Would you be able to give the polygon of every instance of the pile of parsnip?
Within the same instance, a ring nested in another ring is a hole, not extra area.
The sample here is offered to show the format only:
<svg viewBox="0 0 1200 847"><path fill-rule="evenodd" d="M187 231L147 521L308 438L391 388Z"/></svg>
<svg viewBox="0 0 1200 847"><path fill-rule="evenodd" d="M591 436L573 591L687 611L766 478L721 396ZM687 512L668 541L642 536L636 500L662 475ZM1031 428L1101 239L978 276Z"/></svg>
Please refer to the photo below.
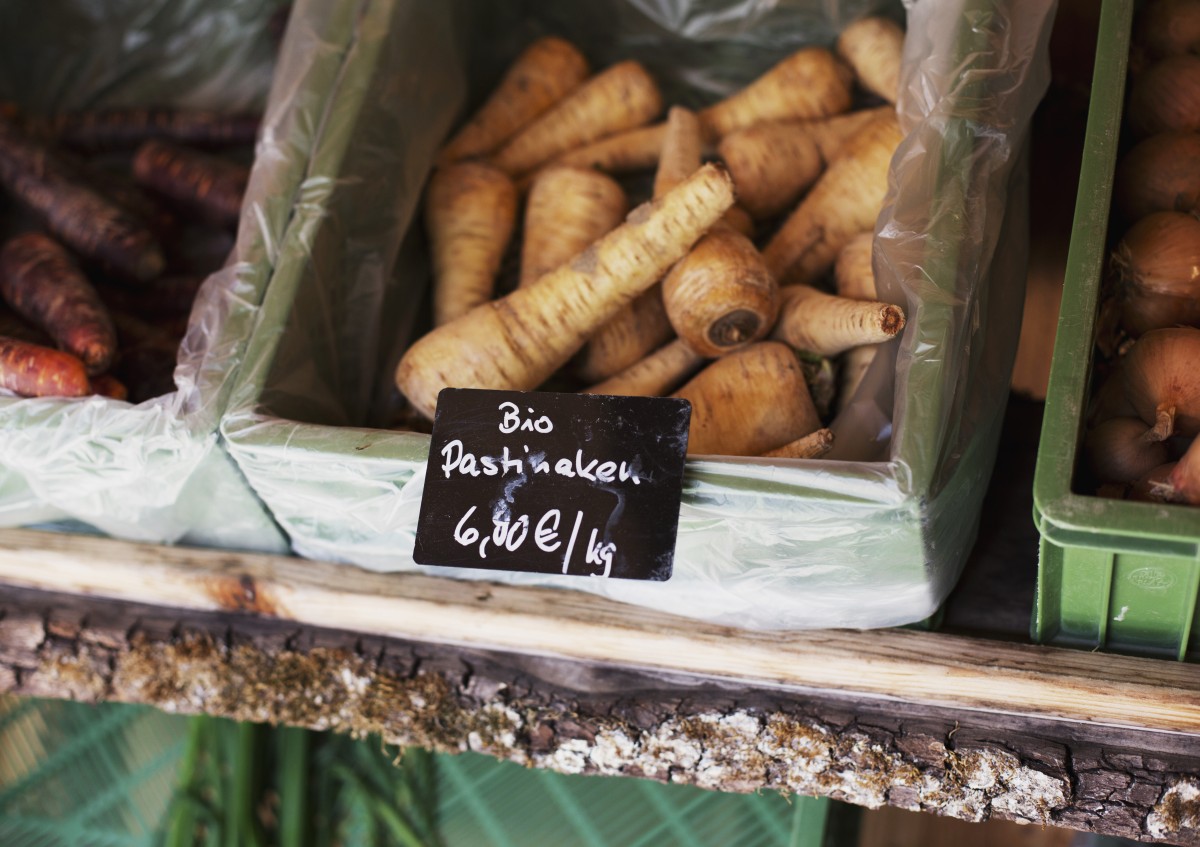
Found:
<svg viewBox="0 0 1200 847"><path fill-rule="evenodd" d="M1101 496L1200 504L1200 327L1200 153L1200 0L1156 0L1142 7L1135 22L1125 130L1133 145L1119 160L1114 189L1114 226L1124 233L1110 258L1109 286L1097 339L1100 354L1096 366L1101 378L1084 443L1089 468Z"/></svg>
<svg viewBox="0 0 1200 847"><path fill-rule="evenodd" d="M900 307L877 301L871 262L871 235L885 196L889 163L901 138L895 108L904 32L891 21L867 17L845 28L833 50L813 46L791 54L737 93L698 112L665 104L654 78L636 61L624 61L593 74L579 49L558 37L541 38L521 52L480 110L441 148L423 208L434 267L433 329L410 346L396 368L396 386L418 414L432 419L439 391L447 387L532 390L563 374L588 393L683 397L692 403L689 454L814 458L831 450L833 433L821 426L828 403L814 403L807 374L832 372L805 365L838 357L842 371L841 399L849 398L876 349L902 331L906 317ZM507 252L519 250L519 280L504 294L497 280ZM630 186L639 172L653 174L652 196L631 210ZM850 111L856 97L875 107Z"/></svg>

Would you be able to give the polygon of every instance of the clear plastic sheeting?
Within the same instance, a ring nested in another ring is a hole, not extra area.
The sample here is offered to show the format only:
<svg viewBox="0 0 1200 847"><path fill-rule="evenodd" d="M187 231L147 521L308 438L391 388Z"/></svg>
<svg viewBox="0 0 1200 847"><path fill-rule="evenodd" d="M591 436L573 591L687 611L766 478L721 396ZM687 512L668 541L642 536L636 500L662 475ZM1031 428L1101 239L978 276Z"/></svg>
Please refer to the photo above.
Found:
<svg viewBox="0 0 1200 847"><path fill-rule="evenodd" d="M355 39L340 76L339 116L321 126L308 181L331 189L300 205L277 264L222 430L240 467L302 555L384 571L419 570L440 575L575 589L694 618L758 629L891 626L920 620L934 612L957 578L975 536L983 494L993 465L1020 323L1025 271L1028 172L1023 159L1031 117L1048 84L1052 0L927 0L907 6L865 2L682 0L599 0L581 5L545 2L424 4L408 0L363 0ZM411 555L430 440L424 435L382 429L394 404L393 369L424 318L430 278L417 206L439 142L494 85L507 62L535 36L551 31L576 41L597 69L625 57L643 60L672 102L704 104L753 78L791 51L806 44L830 44L842 24L871 11L908 19L900 112L907 136L894 157L887 203L877 223L875 267L884 298L904 305L910 319L902 339L875 363L847 411L834 424L839 443L833 457L813 462L704 458L688 461L673 578L659 583L418 567ZM325 4L311 0L295 9L302 22Z"/></svg>
<svg viewBox="0 0 1200 847"><path fill-rule="evenodd" d="M8 526L74 519L116 536L167 543L176 540L258 549L286 549L280 533L229 456L219 446L217 426L274 260L272 246L291 215L292 197L307 165L307 137L317 103L305 102L326 92L333 79L320 79L313 60L296 58L289 81L277 86L248 190L245 219L226 267L205 281L196 299L175 370L176 391L136 405L100 397L73 399L0 397L0 525ZM0 12L0 99L15 102L26 114L120 106L172 106L237 111L262 108L268 99L277 54L269 25L280 4L275 0L220 0L180 3L169 0L50 0L38 3L7 3ZM304 97L287 87L304 80Z"/></svg>

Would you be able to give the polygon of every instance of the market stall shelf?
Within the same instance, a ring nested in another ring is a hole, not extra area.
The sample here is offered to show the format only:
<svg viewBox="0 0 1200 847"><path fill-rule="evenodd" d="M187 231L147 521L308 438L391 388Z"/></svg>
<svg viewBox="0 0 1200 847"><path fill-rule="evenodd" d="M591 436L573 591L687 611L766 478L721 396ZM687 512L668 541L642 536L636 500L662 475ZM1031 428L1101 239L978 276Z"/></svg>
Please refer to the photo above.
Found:
<svg viewBox="0 0 1200 847"><path fill-rule="evenodd" d="M378 732L391 741L443 750L472 750L561 772L618 774L687 783L722 791L770 790L832 797L867 806L891 805L975 820L1003 818L1183 844L1200 844L1194 797L1200 781L1200 666L914 631L825 632L775 639L654 615L632 621L614 604L598 601L592 610L530 603L539 591L399 577L411 599L393 602L387 633L314 626L286 617L277 581L292 575L287 560L143 548L119 542L65 539L47 548L30 533L5 532L0 562L10 583L23 561L53 580L54 565L86 555L140 567L159 561L146 583L190 575L190 588L221 586L175 608L92 596L6 588L0 594L0 688L29 695L151 703L159 708L354 732ZM515 625L539 621L560 633L532 650ZM473 622L456 632L413 633L439 618ZM327 612L336 605L336 591L324 589Z"/></svg>

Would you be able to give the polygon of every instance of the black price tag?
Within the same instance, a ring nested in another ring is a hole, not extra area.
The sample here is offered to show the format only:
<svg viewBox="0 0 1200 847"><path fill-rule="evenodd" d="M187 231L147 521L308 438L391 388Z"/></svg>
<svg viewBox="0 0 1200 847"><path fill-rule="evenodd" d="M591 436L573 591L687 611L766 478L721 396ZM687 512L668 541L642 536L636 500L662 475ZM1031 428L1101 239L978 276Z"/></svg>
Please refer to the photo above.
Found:
<svg viewBox="0 0 1200 847"><path fill-rule="evenodd" d="M676 399L445 388L439 395L413 556L418 564L665 581L672 571L691 405Z"/></svg>

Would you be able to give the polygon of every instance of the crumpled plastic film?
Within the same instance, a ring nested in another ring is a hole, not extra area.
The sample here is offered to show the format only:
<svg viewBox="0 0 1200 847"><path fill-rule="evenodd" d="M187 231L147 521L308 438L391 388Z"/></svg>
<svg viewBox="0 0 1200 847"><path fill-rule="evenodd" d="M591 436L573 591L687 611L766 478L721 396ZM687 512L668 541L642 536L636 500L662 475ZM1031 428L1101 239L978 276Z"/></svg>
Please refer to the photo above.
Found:
<svg viewBox="0 0 1200 847"><path fill-rule="evenodd" d="M38 4L6 3L0 13L0 99L11 99L29 114L98 107L160 105L227 110L267 109L234 249L223 269L208 278L198 293L177 361L174 392L136 405L94 396L80 400L0 398L0 525L10 526L68 519L82 521L108 533L137 540L193 543L268 550L287 549L281 533L219 441L217 429L283 237L356 20L351 7L314 12L290 30L279 60L270 28L279 0L213 0L184 3L164 0L50 0Z"/></svg>
<svg viewBox="0 0 1200 847"><path fill-rule="evenodd" d="M992 468L1018 334L1024 285L1028 170L1023 158L1031 117L1049 82L1048 42L1053 0L928 0L906 6L867 2L684 0L597 0L588 4L454 2L433 8L407 0L365 0L357 48L344 73L344 122L326 122L311 177L334 187L296 213L312 223L282 248L222 431L238 464L302 555L383 571L418 570L443 576L575 589L690 617L758 629L891 626L931 615L953 585L974 539L982 497ZM439 142L490 89L510 58L535 36L551 31L576 41L597 69L626 57L644 61L671 101L702 105L753 78L800 45L831 43L841 25L872 11L908 21L899 113L907 136L893 159L887 203L877 222L875 265L883 297L905 306L910 319L902 339L877 360L850 406L834 423L839 446L831 458L810 462L703 458L688 460L673 577L656 583L415 566L412 551L429 438L372 427L387 422L394 366L427 308L429 271L417 209L421 190ZM301 1L296 13L304 16L320 3Z"/></svg>

